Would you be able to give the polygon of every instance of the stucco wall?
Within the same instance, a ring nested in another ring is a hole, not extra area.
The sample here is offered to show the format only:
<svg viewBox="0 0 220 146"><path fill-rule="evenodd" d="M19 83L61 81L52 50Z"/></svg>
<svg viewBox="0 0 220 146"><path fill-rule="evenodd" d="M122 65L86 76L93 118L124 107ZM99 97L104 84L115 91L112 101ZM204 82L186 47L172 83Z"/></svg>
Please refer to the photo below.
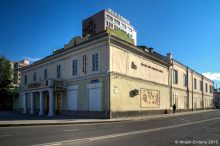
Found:
<svg viewBox="0 0 220 146"><path fill-rule="evenodd" d="M127 50L114 46L111 45L110 48L110 71L116 72L122 74L132 77L139 78L150 81L166 85L168 85L168 78L169 72L168 68L165 67L155 62L151 61L146 58L141 57L136 54L132 53ZM136 69L132 68L132 62L135 66L136 64Z"/></svg>
<svg viewBox="0 0 220 146"><path fill-rule="evenodd" d="M169 107L169 87L144 81L136 80L137 79L132 79L128 77L123 77L119 75L113 75L115 76L111 76L111 84L110 82L111 87L110 91L111 99L111 111L113 112L132 111L140 111L153 110L168 109ZM160 92L159 93L160 101L160 105L157 107L152 108L150 107L141 107L141 89L148 89L156 91ZM135 90L133 89L137 89L139 91L139 95L133 96L133 98L130 94L130 91Z"/></svg>
<svg viewBox="0 0 220 146"><path fill-rule="evenodd" d="M62 55L57 56L57 57L37 65L29 68L21 72L22 75L21 80L21 85L25 84L24 83L24 76L27 75L28 77L28 83L32 83L33 81L33 73L36 72L37 81L45 79L44 78L44 70L46 67L47 71L47 78L50 78L57 79L57 71L56 69L59 64L61 65L61 79L63 80L67 80L99 73L107 72L109 67L108 68L109 64L108 58L109 54L108 52L108 48L105 43L101 43L94 45L75 51L74 49L76 48L72 48L72 50L68 54ZM92 55L96 53L99 53L99 71L97 72L93 72L92 69ZM74 60L77 59L78 63L77 75L75 76L72 75L72 61ZM82 69L83 55L86 55L87 59L86 66L87 73L85 74Z"/></svg>

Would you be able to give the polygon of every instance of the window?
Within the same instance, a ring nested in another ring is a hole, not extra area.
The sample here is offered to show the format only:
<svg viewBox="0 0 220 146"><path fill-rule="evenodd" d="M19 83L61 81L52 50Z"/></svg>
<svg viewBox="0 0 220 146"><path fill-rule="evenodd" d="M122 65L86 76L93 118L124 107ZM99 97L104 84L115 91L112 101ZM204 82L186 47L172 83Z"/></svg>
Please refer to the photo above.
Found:
<svg viewBox="0 0 220 146"><path fill-rule="evenodd" d="M177 70L173 70L173 82L174 84L178 84L178 71Z"/></svg>
<svg viewBox="0 0 220 146"><path fill-rule="evenodd" d="M98 66L99 60L98 62L99 57L98 59L98 53L94 54L92 56L92 63L93 63L92 67L92 71L98 71Z"/></svg>
<svg viewBox="0 0 220 146"><path fill-rule="evenodd" d="M47 79L47 69L45 67L44 72L44 79Z"/></svg>
<svg viewBox="0 0 220 146"><path fill-rule="evenodd" d="M126 25L121 23L121 25L122 29L126 29Z"/></svg>
<svg viewBox="0 0 220 146"><path fill-rule="evenodd" d="M213 93L213 88L210 84L209 89L210 87L210 93Z"/></svg>
<svg viewBox="0 0 220 146"><path fill-rule="evenodd" d="M60 79L61 77L61 65L57 65L57 79Z"/></svg>
<svg viewBox="0 0 220 146"><path fill-rule="evenodd" d="M120 25L120 22L118 20L114 19L114 22L118 25Z"/></svg>
<svg viewBox="0 0 220 146"><path fill-rule="evenodd" d="M132 32L132 30L129 26L128 28L129 32Z"/></svg>
<svg viewBox="0 0 220 146"><path fill-rule="evenodd" d="M200 91L204 90L203 89L203 85L201 80L200 82Z"/></svg>
<svg viewBox="0 0 220 146"><path fill-rule="evenodd" d="M187 87L188 85L188 78L187 74L184 74L184 86Z"/></svg>
<svg viewBox="0 0 220 146"><path fill-rule="evenodd" d="M73 60L72 65L72 74L73 76L77 75L77 60Z"/></svg>
<svg viewBox="0 0 220 146"><path fill-rule="evenodd" d="M27 75L25 75L24 78L24 84L27 84Z"/></svg>
<svg viewBox="0 0 220 146"><path fill-rule="evenodd" d="M132 40L133 36L129 33L128 34L129 38L131 38Z"/></svg>
<svg viewBox="0 0 220 146"><path fill-rule="evenodd" d="M120 28L118 27L115 25L114 24L114 29L118 30Z"/></svg>
<svg viewBox="0 0 220 146"><path fill-rule="evenodd" d="M114 29L113 28L113 24L111 23L110 23L110 28Z"/></svg>
<svg viewBox="0 0 220 146"><path fill-rule="evenodd" d="M113 21L113 18L111 16L107 15L106 15L108 20Z"/></svg>
<svg viewBox="0 0 220 146"><path fill-rule="evenodd" d="M197 81L194 77L194 88L196 91L197 87Z"/></svg>
<svg viewBox="0 0 220 146"><path fill-rule="evenodd" d="M36 79L36 72L34 72L33 76L33 80L35 83Z"/></svg>
<svg viewBox="0 0 220 146"><path fill-rule="evenodd" d="M208 87L207 83L205 84L206 92L208 92Z"/></svg>

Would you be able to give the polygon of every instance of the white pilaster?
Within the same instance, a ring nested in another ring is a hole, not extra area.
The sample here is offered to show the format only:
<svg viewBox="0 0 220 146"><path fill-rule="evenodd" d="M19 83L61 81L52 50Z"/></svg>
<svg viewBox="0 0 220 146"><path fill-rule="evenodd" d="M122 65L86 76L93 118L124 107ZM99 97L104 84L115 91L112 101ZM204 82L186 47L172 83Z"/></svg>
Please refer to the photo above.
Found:
<svg viewBox="0 0 220 146"><path fill-rule="evenodd" d="M41 91L39 92L40 98L40 102L39 100L40 104L38 105L40 105L39 110L40 108L39 115L43 115L44 114L43 109L43 91Z"/></svg>
<svg viewBox="0 0 220 146"><path fill-rule="evenodd" d="M27 113L26 102L26 93L24 93L22 97L23 99L23 114Z"/></svg>
<svg viewBox="0 0 220 146"><path fill-rule="evenodd" d="M48 116L54 116L54 108L53 105L54 107L53 102L53 90L49 90L49 111Z"/></svg>
<svg viewBox="0 0 220 146"><path fill-rule="evenodd" d="M34 93L33 92L29 93L31 94L31 99L30 102L31 100L31 105L30 114L34 114Z"/></svg>

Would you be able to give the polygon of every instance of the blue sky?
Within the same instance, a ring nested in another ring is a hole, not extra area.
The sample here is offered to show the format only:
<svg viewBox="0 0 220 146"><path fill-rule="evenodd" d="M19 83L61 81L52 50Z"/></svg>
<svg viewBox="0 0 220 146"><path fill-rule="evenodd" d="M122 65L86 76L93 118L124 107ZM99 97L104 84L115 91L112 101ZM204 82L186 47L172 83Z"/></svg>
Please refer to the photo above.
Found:
<svg viewBox="0 0 220 146"><path fill-rule="evenodd" d="M152 47L158 52L164 55L169 52L172 52L175 59L192 68L201 73L205 73L210 79L215 79L220 87L220 73L220 1L218 0L131 0L47 0L0 0L0 55L5 55L9 60L18 61L24 58L28 58L34 61L51 54L52 50L61 48L74 36L81 35L81 21L91 15L105 8L110 8L129 20L137 31L137 44Z"/></svg>

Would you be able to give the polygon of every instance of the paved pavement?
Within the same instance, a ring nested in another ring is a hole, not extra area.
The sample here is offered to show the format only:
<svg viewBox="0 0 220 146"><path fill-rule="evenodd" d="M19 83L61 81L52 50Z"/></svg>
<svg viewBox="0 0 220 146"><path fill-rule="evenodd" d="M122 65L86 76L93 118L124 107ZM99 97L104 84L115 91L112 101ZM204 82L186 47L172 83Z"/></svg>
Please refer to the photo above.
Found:
<svg viewBox="0 0 220 146"><path fill-rule="evenodd" d="M66 116L58 115L51 117L46 116L48 115L41 115L43 116L36 115L24 114L14 111L0 111L0 127L17 126L28 126L47 125L55 125L74 124L78 124L97 123L116 122L133 120L150 119L160 118L164 118L172 116L182 115L193 114L202 113L211 111L213 110L199 110L201 111L185 112L173 114L153 115L138 117L117 118L115 119L91 119L75 118L71 116Z"/></svg>
<svg viewBox="0 0 220 146"><path fill-rule="evenodd" d="M104 123L60 125L40 126L28 126L6 127L0 127L0 146L57 146L61 145L74 146L110 146L114 145L127 146L184 146L190 146L199 145L203 146L210 145L220 145L220 110L210 110L205 112L201 111L190 113L171 114L160 117L154 117L150 119L133 118L133 120L114 122Z"/></svg>

